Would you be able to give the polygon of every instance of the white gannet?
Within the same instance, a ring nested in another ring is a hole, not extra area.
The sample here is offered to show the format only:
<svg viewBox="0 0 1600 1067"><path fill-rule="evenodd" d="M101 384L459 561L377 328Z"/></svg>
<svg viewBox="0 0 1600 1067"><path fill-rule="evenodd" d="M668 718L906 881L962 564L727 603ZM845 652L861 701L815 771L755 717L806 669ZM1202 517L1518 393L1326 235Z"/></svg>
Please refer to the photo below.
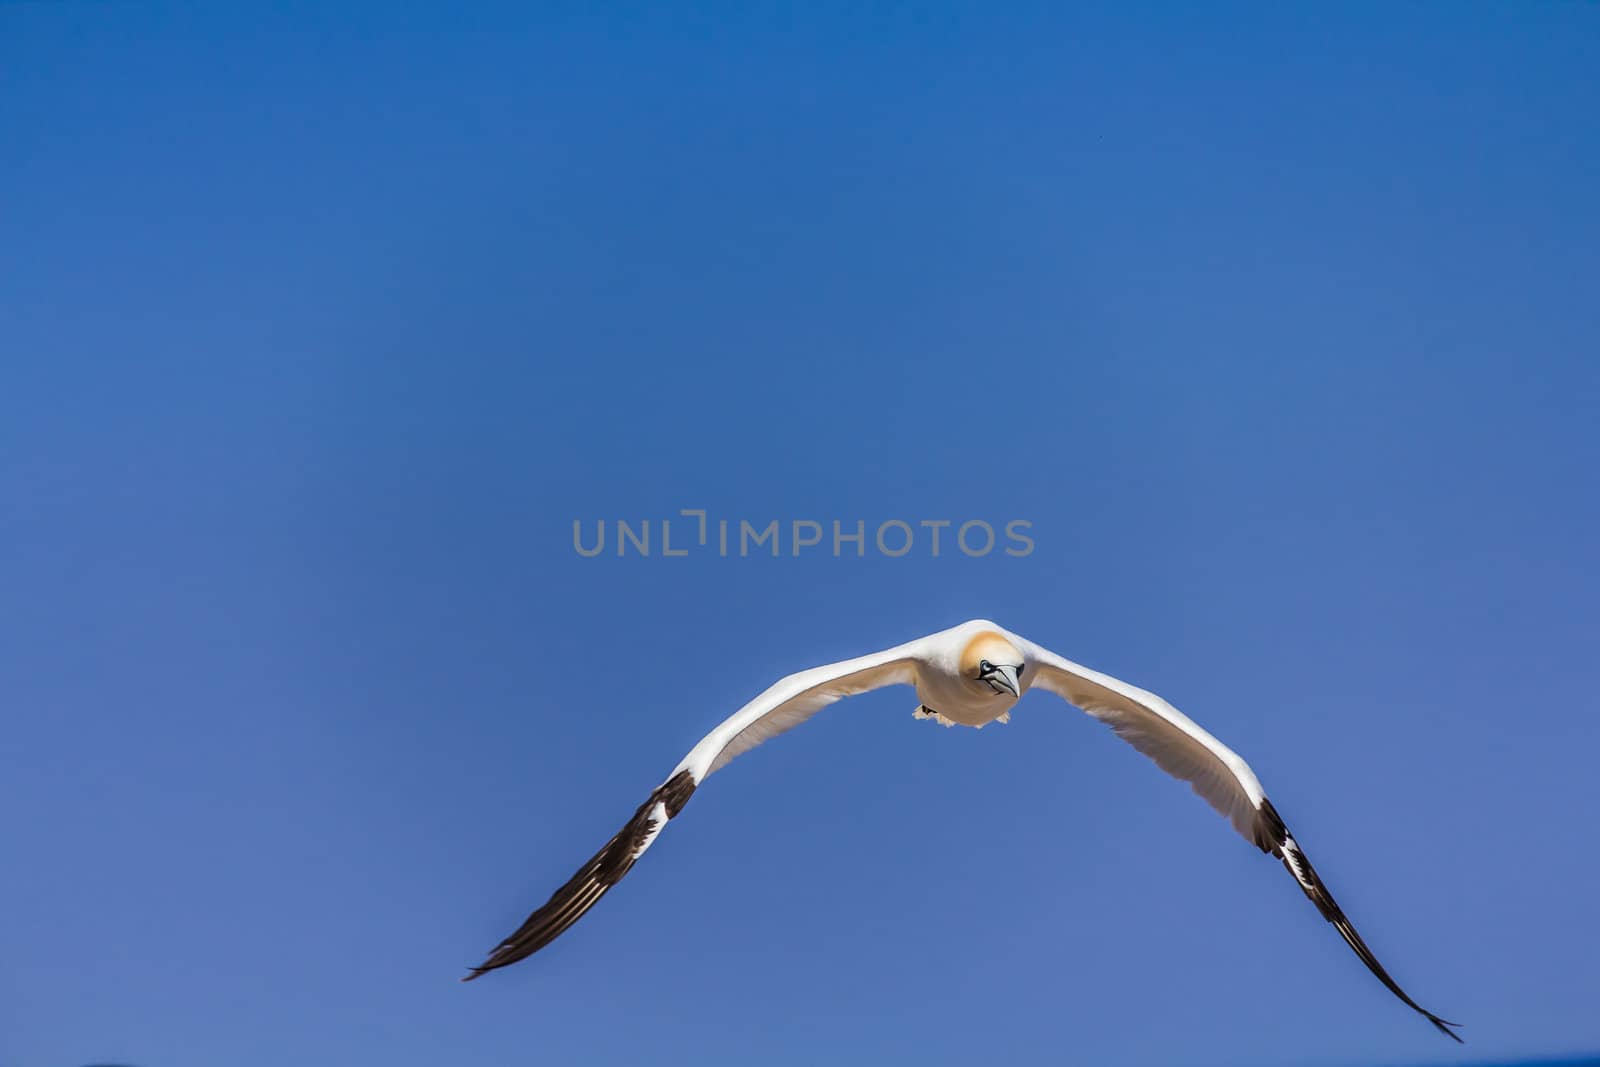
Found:
<svg viewBox="0 0 1600 1067"><path fill-rule="evenodd" d="M975 620L884 651L804 671L783 678L719 725L693 748L610 841L463 980L524 959L566 931L630 870L708 776L753 747L800 724L826 705L848 696L896 684L914 685L920 702L914 715L946 724L978 727L1007 720L1016 701L1034 685L1051 692L1103 722L1169 774L1186 781L1244 837L1262 851L1280 859L1297 884L1372 973L1402 1001L1458 1042L1452 1024L1417 1005L1392 979L1350 923L1269 800L1255 774L1242 758L1158 696L1067 660L988 621Z"/></svg>

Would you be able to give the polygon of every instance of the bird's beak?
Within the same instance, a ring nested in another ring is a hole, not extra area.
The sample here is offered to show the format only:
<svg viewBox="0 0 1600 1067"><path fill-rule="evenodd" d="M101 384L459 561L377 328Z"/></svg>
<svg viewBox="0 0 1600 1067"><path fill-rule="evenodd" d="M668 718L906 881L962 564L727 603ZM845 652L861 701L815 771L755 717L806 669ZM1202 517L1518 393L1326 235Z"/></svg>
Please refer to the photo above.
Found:
<svg viewBox="0 0 1600 1067"><path fill-rule="evenodd" d="M995 669L993 677L1010 692L1014 699L1020 697L1020 685L1016 667L1005 665L999 665Z"/></svg>

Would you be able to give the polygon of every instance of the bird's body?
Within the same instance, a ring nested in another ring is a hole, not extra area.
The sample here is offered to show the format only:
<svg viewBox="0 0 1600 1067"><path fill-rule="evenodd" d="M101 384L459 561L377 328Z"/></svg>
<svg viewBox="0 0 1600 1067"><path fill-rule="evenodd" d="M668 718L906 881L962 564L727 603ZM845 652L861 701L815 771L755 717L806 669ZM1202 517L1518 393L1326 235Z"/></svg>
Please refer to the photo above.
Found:
<svg viewBox="0 0 1600 1067"><path fill-rule="evenodd" d="M914 686L918 698L917 717L976 728L1008 720L1016 701L1033 687L1056 694L1102 722L1171 775L1184 780L1256 847L1280 860L1302 890L1368 968L1388 989L1442 1032L1459 1041L1448 1022L1420 1007L1393 981L1345 917L1243 759L1156 695L1065 659L986 620L974 620L894 648L789 675L734 713L696 745L642 804L622 830L467 977L471 978L528 957L565 931L619 881L681 811L704 780L740 754L801 723L823 707L847 696L892 685Z"/></svg>
<svg viewBox="0 0 1600 1067"><path fill-rule="evenodd" d="M1009 637L991 623L975 621L933 636L912 652L912 666L918 698L928 717L934 717L947 725L962 725L980 728L992 722L1007 722L1013 705L1029 687L1025 656ZM1015 695L990 689L974 690L969 683L984 662L1024 666L1020 677L1015 679L1018 691Z"/></svg>

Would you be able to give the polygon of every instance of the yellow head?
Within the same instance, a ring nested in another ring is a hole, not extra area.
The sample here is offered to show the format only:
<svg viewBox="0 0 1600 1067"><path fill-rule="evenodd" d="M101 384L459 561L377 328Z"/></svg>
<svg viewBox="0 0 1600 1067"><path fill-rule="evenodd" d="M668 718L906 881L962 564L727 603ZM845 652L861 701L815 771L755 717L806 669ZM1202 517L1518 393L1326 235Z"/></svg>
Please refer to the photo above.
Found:
<svg viewBox="0 0 1600 1067"><path fill-rule="evenodd" d="M959 664L961 675L996 695L1006 696L1014 700L1021 695L1020 678L1025 666L1025 657L1001 633L985 630L976 634L969 640L962 653Z"/></svg>

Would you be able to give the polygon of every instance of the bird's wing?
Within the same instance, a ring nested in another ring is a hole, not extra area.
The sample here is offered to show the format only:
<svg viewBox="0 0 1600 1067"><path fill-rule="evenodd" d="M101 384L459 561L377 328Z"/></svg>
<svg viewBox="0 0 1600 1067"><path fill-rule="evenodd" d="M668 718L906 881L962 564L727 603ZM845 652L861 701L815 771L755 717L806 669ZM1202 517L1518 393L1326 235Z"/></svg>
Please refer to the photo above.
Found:
<svg viewBox="0 0 1600 1067"><path fill-rule="evenodd" d="M1245 761L1204 729L1156 695L1067 660L1031 642L1017 638L1017 644L1033 664L1035 674L1030 684L1054 693L1103 722L1169 774L1190 783L1194 791L1231 822L1237 831L1263 851L1280 859L1306 895L1373 974L1404 1003L1427 1018L1437 1029L1458 1041L1462 1039L1449 1028L1455 1026L1418 1005L1393 980L1350 923L1265 794L1260 782Z"/></svg>
<svg viewBox="0 0 1600 1067"><path fill-rule="evenodd" d="M668 821L675 818L704 779L742 753L801 723L825 706L844 697L895 684L915 684L913 660L923 642L914 642L886 651L805 671L783 678L722 723L698 743L610 841L463 980L467 980L531 956L573 925L625 874L654 841Z"/></svg>

